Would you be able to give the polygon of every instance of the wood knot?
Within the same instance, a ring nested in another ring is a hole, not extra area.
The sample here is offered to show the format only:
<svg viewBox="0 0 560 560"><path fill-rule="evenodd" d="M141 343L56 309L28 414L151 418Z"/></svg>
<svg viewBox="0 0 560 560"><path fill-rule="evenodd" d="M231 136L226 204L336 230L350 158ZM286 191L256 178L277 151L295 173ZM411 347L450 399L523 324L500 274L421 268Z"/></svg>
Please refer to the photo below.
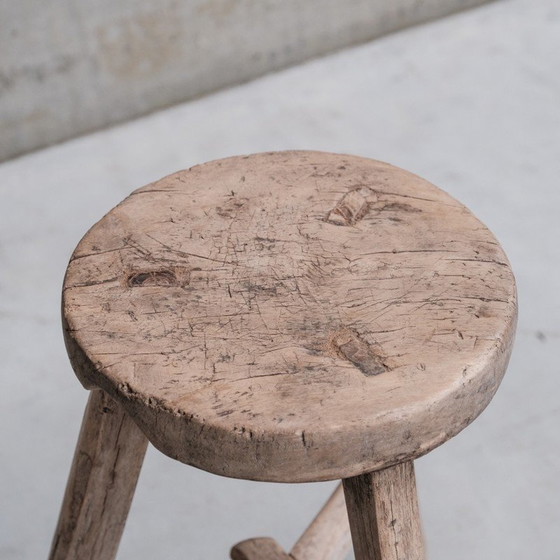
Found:
<svg viewBox="0 0 560 560"><path fill-rule="evenodd" d="M190 270L181 268L164 268L160 269L137 271L128 274L126 281L127 286L132 288L141 287L183 287L189 284L190 280Z"/></svg>
<svg viewBox="0 0 560 560"><path fill-rule="evenodd" d="M374 376L386 372L389 368L384 362L382 357L374 352L374 348L369 344L357 333L349 329L343 329L335 333L331 340L331 345L335 352L338 356L349 361L353 364L366 376Z"/></svg>
<svg viewBox="0 0 560 560"><path fill-rule="evenodd" d="M373 190L367 187L362 186L353 189L348 192L341 198L333 209L329 211L325 220L332 224L342 226L349 226L353 225L364 217L368 211L370 203L377 198Z"/></svg>

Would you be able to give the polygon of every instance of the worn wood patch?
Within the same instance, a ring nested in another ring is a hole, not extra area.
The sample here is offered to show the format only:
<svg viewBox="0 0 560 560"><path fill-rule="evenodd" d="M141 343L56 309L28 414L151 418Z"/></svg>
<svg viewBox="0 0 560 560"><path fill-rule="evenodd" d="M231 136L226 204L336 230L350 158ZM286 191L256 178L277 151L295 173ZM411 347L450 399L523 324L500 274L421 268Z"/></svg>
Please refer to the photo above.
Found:
<svg viewBox="0 0 560 560"><path fill-rule="evenodd" d="M363 374L367 376L378 375L388 370L387 366L383 361L382 357L357 333L347 329L338 332L333 336L332 341L333 348L338 355L354 364Z"/></svg>
<svg viewBox="0 0 560 560"><path fill-rule="evenodd" d="M330 210L327 216L326 221L336 225L347 226L353 225L365 216L369 209L370 204L377 198L375 194L370 188L364 186L351 189L341 197L334 208Z"/></svg>

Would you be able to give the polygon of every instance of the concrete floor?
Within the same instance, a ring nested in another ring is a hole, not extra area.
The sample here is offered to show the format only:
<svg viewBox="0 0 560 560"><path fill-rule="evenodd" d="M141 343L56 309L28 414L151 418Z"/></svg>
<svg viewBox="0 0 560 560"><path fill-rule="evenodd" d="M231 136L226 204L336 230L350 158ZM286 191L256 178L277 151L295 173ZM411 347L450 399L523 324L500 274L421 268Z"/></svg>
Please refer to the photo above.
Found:
<svg viewBox="0 0 560 560"><path fill-rule="evenodd" d="M388 161L424 176L469 206L498 235L517 274L521 310L516 348L502 387L486 412L462 434L417 462L417 478L431 560L557 559L560 548L560 452L560 369L559 210L560 206L560 4L555 0L508 0L417 28L108 130L0 165L0 304L2 372L0 398L0 559L29 560L47 556L86 397L67 361L60 330L59 301L63 273L72 249L89 226L133 189L180 168L222 156L268 150L298 148L353 153ZM245 482L221 478L175 463L150 448L118 558L133 559L226 558L230 544L249 536L272 535L288 549L329 493L332 483L293 486Z"/></svg>

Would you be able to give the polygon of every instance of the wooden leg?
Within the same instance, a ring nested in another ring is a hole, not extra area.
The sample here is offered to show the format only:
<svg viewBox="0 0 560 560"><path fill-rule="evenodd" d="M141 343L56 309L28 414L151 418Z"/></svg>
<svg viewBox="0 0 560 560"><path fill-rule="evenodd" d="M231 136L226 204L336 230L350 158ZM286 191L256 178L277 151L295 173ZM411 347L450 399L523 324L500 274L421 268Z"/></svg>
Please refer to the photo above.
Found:
<svg viewBox="0 0 560 560"><path fill-rule="evenodd" d="M356 560L425 560L425 554L417 498L413 462L407 462L389 468L343 480L346 502Z"/></svg>
<svg viewBox="0 0 560 560"><path fill-rule="evenodd" d="M94 389L90 395L84 417L50 554L49 560L113 560L116 554L134 492L148 442L145 436L120 406L103 391Z"/></svg>

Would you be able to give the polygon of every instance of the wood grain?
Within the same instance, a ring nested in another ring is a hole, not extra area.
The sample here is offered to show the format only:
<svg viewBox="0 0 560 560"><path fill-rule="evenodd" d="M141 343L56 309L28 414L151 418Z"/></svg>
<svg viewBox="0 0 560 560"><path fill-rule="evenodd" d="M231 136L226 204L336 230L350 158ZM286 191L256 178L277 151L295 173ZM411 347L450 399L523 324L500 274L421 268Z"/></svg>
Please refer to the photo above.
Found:
<svg viewBox="0 0 560 560"><path fill-rule="evenodd" d="M357 476L343 481L354 550L356 560L425 560L424 546L417 497L413 463L410 461L378 471Z"/></svg>
<svg viewBox="0 0 560 560"><path fill-rule="evenodd" d="M49 560L111 560L115 558L120 540L132 499L148 442L143 434L118 404L102 391L94 389L89 398L53 542Z"/></svg>
<svg viewBox="0 0 560 560"><path fill-rule="evenodd" d="M87 387L101 387L124 406L155 446L173 458L218 474L249 479L290 482L347 478L421 456L459 432L485 408L501 381L511 350L517 310L514 278L505 254L490 231L460 203L423 179L388 164L351 156L313 152L279 152L219 160L177 173L134 192L89 231L74 252L65 279L63 299L66 343L77 375Z"/></svg>

